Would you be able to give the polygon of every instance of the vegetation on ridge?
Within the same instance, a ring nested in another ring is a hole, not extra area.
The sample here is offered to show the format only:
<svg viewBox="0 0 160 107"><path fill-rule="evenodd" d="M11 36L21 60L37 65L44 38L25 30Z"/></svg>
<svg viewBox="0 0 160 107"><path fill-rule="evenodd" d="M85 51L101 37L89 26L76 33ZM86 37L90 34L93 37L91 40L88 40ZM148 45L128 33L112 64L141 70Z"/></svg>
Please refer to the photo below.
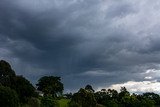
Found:
<svg viewBox="0 0 160 107"><path fill-rule="evenodd" d="M63 94L64 87L60 77L54 76L44 76L39 79L37 84L37 90L25 77L17 75L16 74L14 70L13 71L9 63L1 59L0 64L0 106L3 107L156 107L160 106L160 97L159 95L152 92L150 92L144 93L140 95L134 94L130 94L125 87L121 87L121 89L119 93L118 94L117 90L111 89L105 90L107 89L102 89L101 91L95 92L91 85L87 84L85 88L80 88L79 92L73 93Z"/></svg>

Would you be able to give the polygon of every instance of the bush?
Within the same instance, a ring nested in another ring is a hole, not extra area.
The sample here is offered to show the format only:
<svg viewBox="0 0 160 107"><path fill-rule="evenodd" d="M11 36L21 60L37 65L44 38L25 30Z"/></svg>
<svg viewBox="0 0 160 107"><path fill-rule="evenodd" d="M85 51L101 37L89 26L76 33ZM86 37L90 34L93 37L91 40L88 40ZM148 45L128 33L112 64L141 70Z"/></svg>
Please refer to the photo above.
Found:
<svg viewBox="0 0 160 107"><path fill-rule="evenodd" d="M74 94L72 98L70 104L69 102L69 107L96 107L96 103L97 104L95 99L93 93L89 92L84 89L80 89L77 93Z"/></svg>
<svg viewBox="0 0 160 107"><path fill-rule="evenodd" d="M28 105L31 107L40 107L40 100L37 98L31 98L29 99L28 100Z"/></svg>
<svg viewBox="0 0 160 107"><path fill-rule="evenodd" d="M44 96L46 97L42 97L41 100L41 107L55 107L56 103L53 98L49 96Z"/></svg>
<svg viewBox="0 0 160 107"><path fill-rule="evenodd" d="M19 101L17 93L13 90L8 87L0 86L0 106L3 107L18 107L19 105Z"/></svg>
<svg viewBox="0 0 160 107"><path fill-rule="evenodd" d="M118 105L116 101L112 100L108 100L108 102L107 100L105 106L108 107L118 107Z"/></svg>

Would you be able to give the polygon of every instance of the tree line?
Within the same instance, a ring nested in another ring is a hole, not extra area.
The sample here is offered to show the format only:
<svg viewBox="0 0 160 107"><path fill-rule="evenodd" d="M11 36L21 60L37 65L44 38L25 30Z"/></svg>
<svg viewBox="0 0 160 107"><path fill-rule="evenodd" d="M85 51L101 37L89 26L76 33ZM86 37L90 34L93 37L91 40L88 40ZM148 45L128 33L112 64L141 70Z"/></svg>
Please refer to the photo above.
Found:
<svg viewBox="0 0 160 107"><path fill-rule="evenodd" d="M7 62L1 59L0 64L0 106L3 107L62 107L58 105L57 101L63 99L67 99L67 107L159 107L160 105L160 96L157 94L152 92L148 92L141 94L130 94L125 87L121 87L120 92L116 91L118 90L111 89L105 90L107 89L101 89L101 91L97 91L96 93L92 86L88 84L84 88L80 88L78 92L74 93L71 93L63 94L64 87L60 77L54 76L44 76L39 79L35 88L25 77L17 75L16 75L15 71L11 68L11 65Z"/></svg>

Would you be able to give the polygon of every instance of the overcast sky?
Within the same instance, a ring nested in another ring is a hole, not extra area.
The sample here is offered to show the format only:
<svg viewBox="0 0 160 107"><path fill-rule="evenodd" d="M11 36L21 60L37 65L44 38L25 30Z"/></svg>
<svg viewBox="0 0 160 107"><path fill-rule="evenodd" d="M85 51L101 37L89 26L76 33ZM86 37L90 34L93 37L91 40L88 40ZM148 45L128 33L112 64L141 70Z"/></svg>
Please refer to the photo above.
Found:
<svg viewBox="0 0 160 107"><path fill-rule="evenodd" d="M152 91L160 94L160 25L160 0L0 0L0 58L9 62L18 75L23 75L34 84L35 84L40 77L47 75L61 76L66 92L76 90L90 83L96 90L103 88L112 88L119 89L120 86L126 86L130 92L141 92Z"/></svg>

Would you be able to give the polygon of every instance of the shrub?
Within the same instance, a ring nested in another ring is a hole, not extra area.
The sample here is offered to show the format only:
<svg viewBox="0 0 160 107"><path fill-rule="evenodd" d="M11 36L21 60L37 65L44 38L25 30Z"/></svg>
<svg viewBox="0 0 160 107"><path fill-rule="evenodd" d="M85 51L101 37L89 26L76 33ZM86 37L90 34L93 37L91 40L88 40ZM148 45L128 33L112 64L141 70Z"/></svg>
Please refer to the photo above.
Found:
<svg viewBox="0 0 160 107"><path fill-rule="evenodd" d="M41 107L55 107L56 103L54 100L51 96L44 96L46 97L42 97L41 100Z"/></svg>
<svg viewBox="0 0 160 107"><path fill-rule="evenodd" d="M29 99L28 100L28 105L31 107L40 107L40 100L37 98L31 98Z"/></svg>
<svg viewBox="0 0 160 107"><path fill-rule="evenodd" d="M78 92L74 94L69 105L71 107L96 107L96 103L97 104L95 99L93 93L89 92L84 89L81 88Z"/></svg>
<svg viewBox="0 0 160 107"><path fill-rule="evenodd" d="M8 87L0 86L0 106L3 107L18 107L19 105L19 101L17 93L13 90Z"/></svg>

